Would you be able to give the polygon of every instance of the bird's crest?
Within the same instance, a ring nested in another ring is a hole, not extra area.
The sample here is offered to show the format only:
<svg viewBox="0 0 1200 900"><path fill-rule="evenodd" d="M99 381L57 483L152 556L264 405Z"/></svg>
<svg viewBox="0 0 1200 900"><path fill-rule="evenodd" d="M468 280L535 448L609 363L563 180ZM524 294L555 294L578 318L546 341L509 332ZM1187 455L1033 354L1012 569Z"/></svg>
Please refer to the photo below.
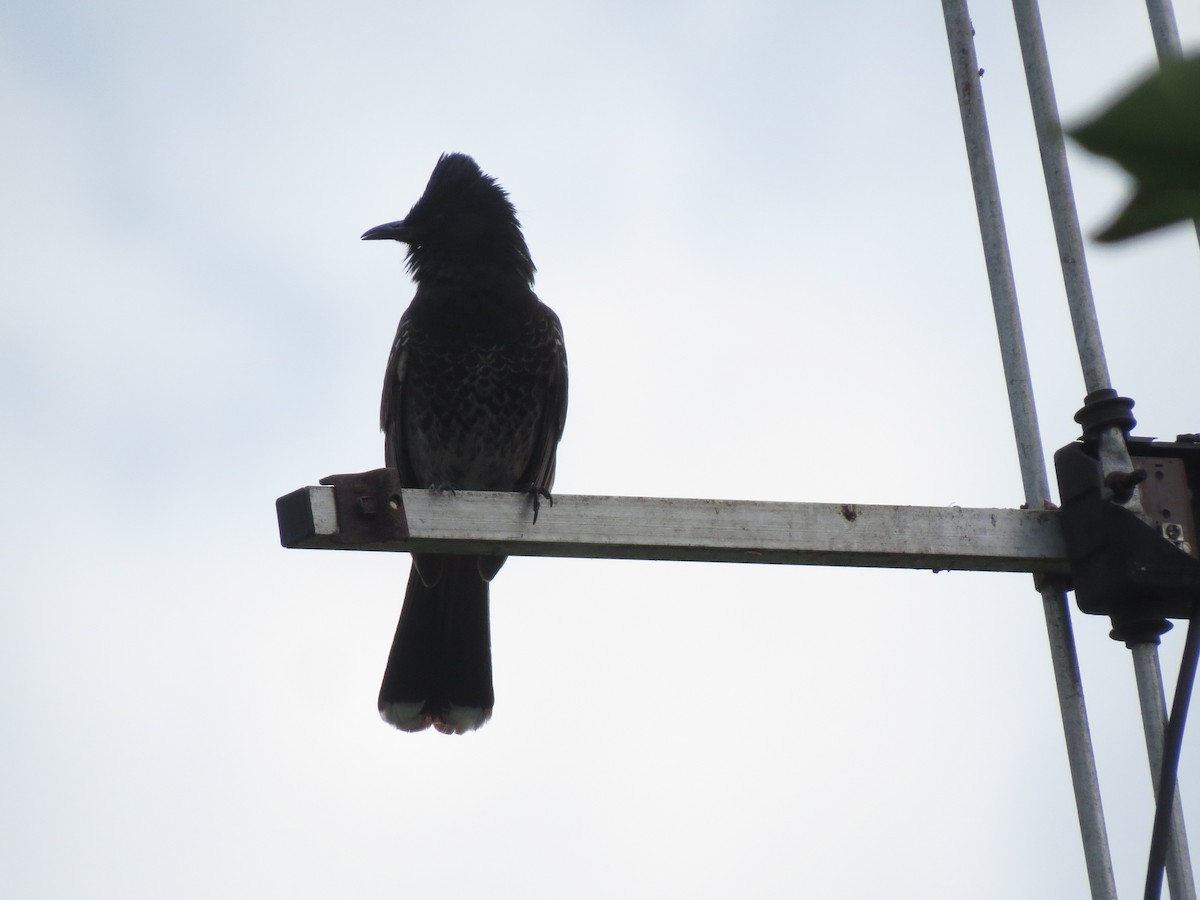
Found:
<svg viewBox="0 0 1200 900"><path fill-rule="evenodd" d="M515 274L531 285L536 270L524 239L516 212L505 190L490 176L484 173L469 155L449 152L440 157L420 198L404 220L409 229L407 265L417 280L443 273L449 268L467 265Z"/></svg>

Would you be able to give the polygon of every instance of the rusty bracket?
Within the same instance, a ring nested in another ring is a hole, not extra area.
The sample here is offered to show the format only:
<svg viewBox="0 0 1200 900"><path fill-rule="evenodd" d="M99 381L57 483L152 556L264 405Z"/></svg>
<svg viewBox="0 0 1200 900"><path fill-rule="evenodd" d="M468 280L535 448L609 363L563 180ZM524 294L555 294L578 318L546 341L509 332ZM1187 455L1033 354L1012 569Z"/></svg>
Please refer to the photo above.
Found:
<svg viewBox="0 0 1200 900"><path fill-rule="evenodd" d="M331 543L342 547L362 547L384 543L407 541L410 535L398 474L395 469L383 468L360 473L333 475L320 480L321 488L303 488L279 498L276 503L281 542L286 547L327 546Z"/></svg>
<svg viewBox="0 0 1200 900"><path fill-rule="evenodd" d="M360 473L332 475L321 479L319 484L333 487L338 521L338 542L348 544L365 544L408 539L409 530L404 508L398 471L392 468L382 468Z"/></svg>

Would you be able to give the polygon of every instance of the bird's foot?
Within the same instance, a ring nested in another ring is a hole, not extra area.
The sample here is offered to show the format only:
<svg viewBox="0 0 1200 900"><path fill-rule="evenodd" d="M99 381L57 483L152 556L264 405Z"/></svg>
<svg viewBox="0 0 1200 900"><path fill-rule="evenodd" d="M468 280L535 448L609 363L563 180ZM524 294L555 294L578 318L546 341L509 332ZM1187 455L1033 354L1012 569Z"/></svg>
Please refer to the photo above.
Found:
<svg viewBox="0 0 1200 900"><path fill-rule="evenodd" d="M525 491L531 498L533 509L533 524L536 524L537 521L542 499L546 500L550 506L553 506L553 498L549 490L543 487L530 487Z"/></svg>
<svg viewBox="0 0 1200 900"><path fill-rule="evenodd" d="M430 484L428 489L438 491L445 496L454 496L457 492L456 486L450 483L443 483L439 484Z"/></svg>

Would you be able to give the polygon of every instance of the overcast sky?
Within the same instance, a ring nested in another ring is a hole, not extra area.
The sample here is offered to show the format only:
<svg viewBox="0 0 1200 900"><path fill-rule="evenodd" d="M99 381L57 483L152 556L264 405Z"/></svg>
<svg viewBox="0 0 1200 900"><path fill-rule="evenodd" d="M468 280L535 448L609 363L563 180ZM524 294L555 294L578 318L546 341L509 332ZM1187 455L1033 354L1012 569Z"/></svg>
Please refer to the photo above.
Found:
<svg viewBox="0 0 1200 900"><path fill-rule="evenodd" d="M1012 507L1023 502L941 13L938 3L488 3L9 1L0 7L4 300L0 307L0 457L6 481L0 600L0 895L16 898L1086 897L1087 885L1039 597L1023 575L514 558L492 586L496 713L484 730L461 738L397 733L379 720L374 706L409 562L392 554L285 551L278 546L273 499L328 474L381 465L377 399L395 323L411 295L399 246L358 241L364 229L405 214L442 151L468 151L512 193L540 274L536 288L565 324L573 389L556 490L565 493ZM1009 7L977 1L974 23L1047 454L1073 439L1083 397ZM1122 246L1089 246L1089 263L1115 387L1136 399L1140 435L1199 431L1200 255L1193 232L1179 227ZM1074 615L1119 888L1139 893L1153 807L1128 651L1107 638L1108 620ZM1062 0L1043 10L1061 109L1079 122L1155 63L1144 7L1134 0ZM1084 230L1105 225L1128 188L1119 171L1070 149ZM1200 756L1194 734L1183 750L1182 795L1200 835ZM1178 11L1185 45L1200 47L1200 9L1185 2ZM1162 646L1170 690L1184 629Z"/></svg>

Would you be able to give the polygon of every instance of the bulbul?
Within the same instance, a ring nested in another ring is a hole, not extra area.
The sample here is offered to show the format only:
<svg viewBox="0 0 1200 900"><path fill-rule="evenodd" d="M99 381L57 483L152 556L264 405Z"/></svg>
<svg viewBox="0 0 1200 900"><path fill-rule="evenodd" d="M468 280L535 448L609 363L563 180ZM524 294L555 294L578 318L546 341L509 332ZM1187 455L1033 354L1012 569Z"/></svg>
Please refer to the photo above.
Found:
<svg viewBox="0 0 1200 900"><path fill-rule="evenodd" d="M535 269L513 206L503 188L467 155L454 153L440 157L422 196L403 219L369 229L362 240L396 240L408 245L406 264L416 285L415 295L401 318L388 361L380 410L387 466L397 469L403 487L525 492L531 495L535 521L539 498L549 498L567 407L567 363L560 320L532 291ZM500 556L414 554L405 598L378 699L380 716L400 730L419 731L431 726L444 733L462 733L479 727L491 716L494 700L490 647L489 584L506 559Z"/></svg>

